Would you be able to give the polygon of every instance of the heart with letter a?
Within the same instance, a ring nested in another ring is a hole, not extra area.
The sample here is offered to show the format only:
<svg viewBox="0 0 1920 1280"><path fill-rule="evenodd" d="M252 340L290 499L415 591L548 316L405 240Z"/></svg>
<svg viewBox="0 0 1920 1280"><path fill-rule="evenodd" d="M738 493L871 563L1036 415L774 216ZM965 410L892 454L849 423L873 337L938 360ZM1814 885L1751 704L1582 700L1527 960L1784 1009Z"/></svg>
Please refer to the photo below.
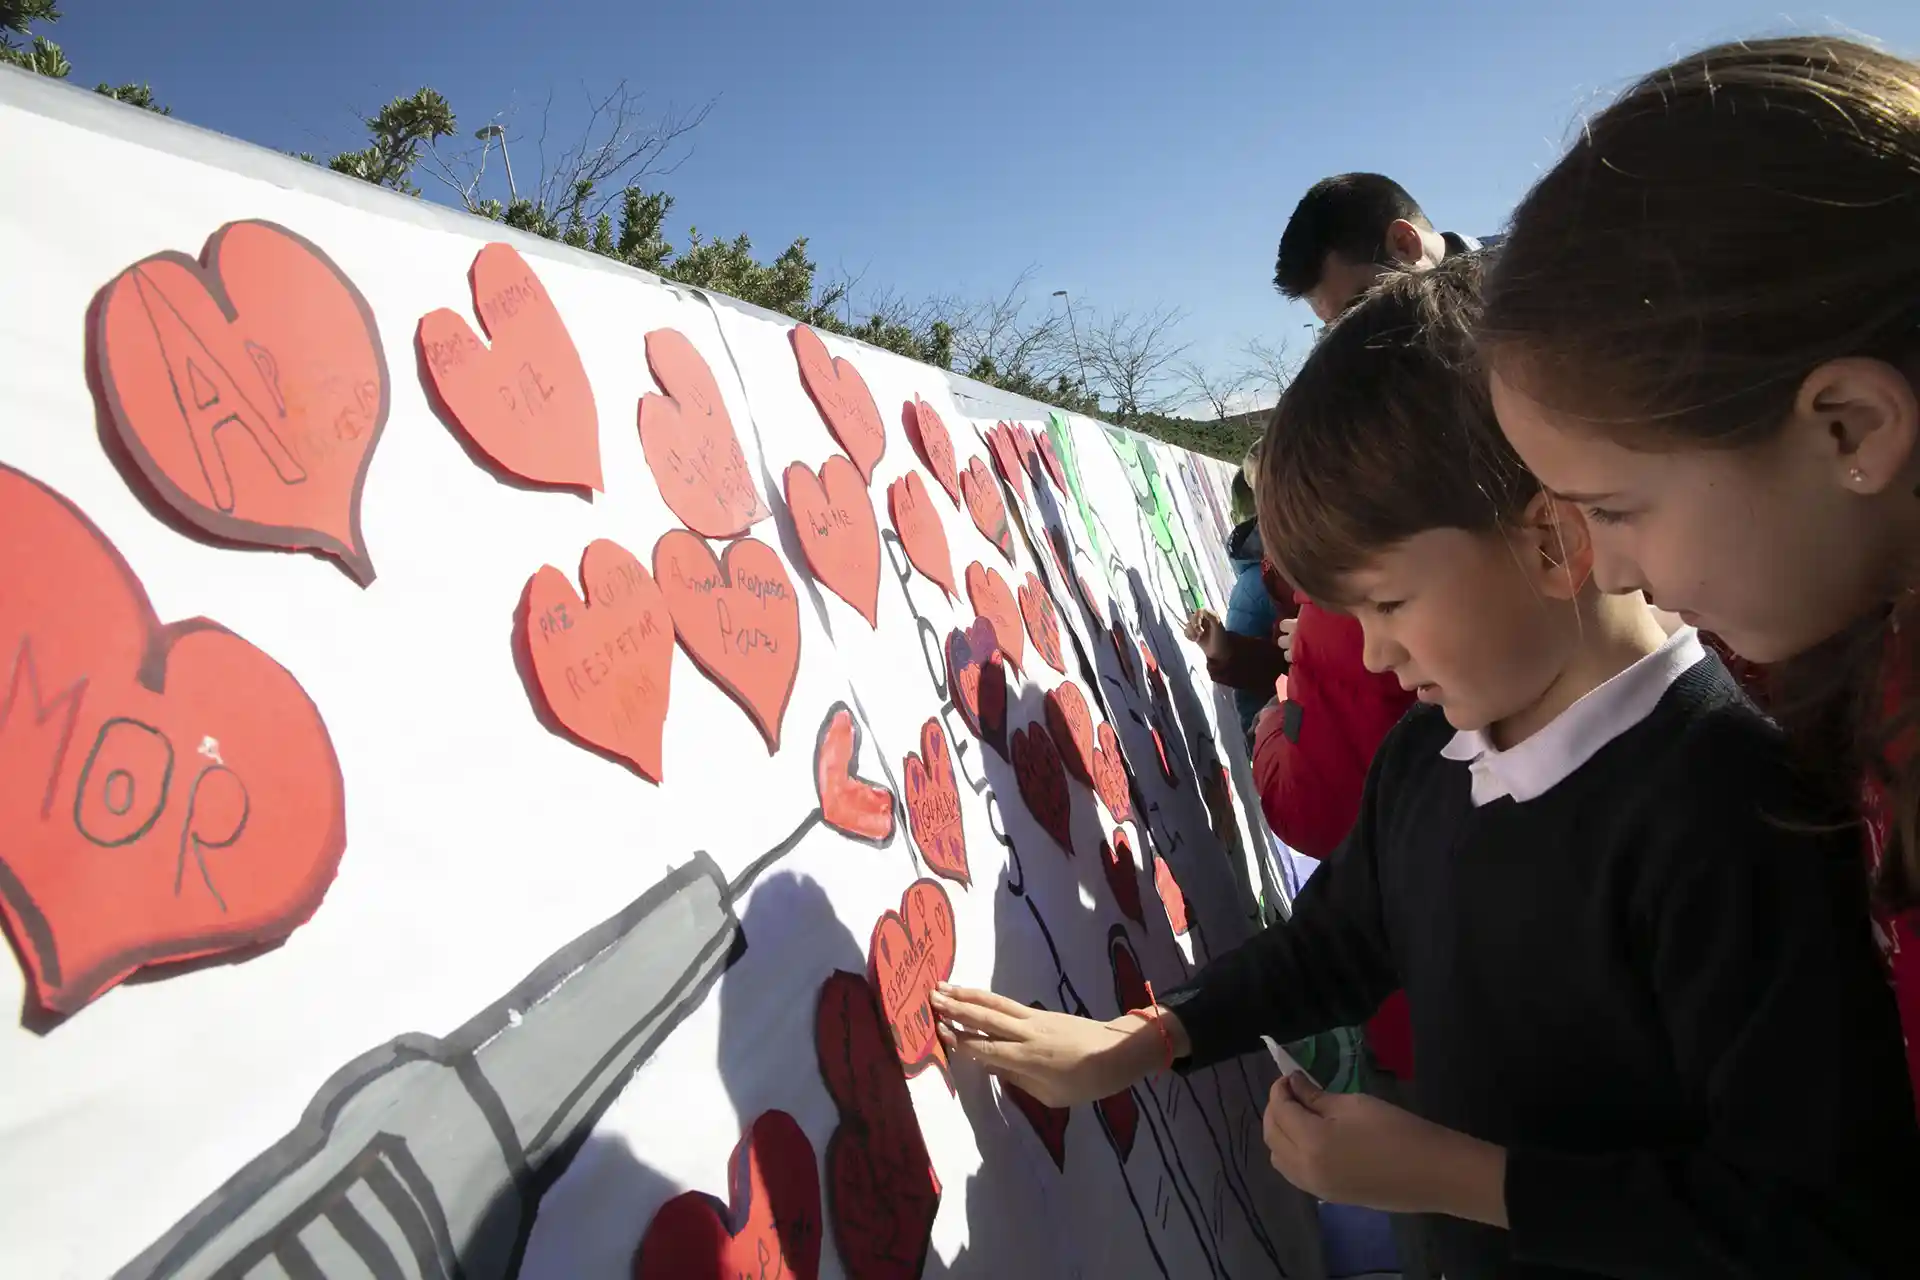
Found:
<svg viewBox="0 0 1920 1280"><path fill-rule="evenodd" d="M920 879L904 892L898 912L888 909L876 923L869 944L869 979L878 995L892 1033L898 1059L910 1077L933 1065L947 1072L946 1053L936 1034L936 1022L929 999L934 988L951 977L955 958L954 914L946 891L936 879Z"/></svg>

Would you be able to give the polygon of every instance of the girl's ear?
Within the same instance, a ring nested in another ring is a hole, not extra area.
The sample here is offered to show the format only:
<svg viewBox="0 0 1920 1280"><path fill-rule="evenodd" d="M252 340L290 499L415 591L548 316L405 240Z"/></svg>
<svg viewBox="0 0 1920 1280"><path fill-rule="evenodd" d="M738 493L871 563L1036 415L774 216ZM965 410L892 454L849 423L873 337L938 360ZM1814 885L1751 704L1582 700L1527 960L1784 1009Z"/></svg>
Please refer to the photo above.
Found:
<svg viewBox="0 0 1920 1280"><path fill-rule="evenodd" d="M1521 517L1518 543L1537 589L1544 598L1571 601L1579 595L1591 578L1593 555L1587 522L1576 506L1558 501L1542 490L1531 499Z"/></svg>

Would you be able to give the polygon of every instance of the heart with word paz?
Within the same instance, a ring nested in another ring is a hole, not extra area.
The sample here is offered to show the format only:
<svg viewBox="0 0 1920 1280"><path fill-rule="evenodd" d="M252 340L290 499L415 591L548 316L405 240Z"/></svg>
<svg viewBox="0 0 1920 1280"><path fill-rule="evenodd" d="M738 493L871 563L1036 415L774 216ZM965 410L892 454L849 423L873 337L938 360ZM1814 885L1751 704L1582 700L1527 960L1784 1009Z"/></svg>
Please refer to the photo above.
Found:
<svg viewBox="0 0 1920 1280"><path fill-rule="evenodd" d="M781 723L796 680L800 653L800 619L797 593L776 552L758 539L746 538L730 543L718 561L705 541L685 529L666 532L654 546L653 575L667 602L679 642L698 667L745 711L765 738L770 754L778 751Z"/></svg>
<svg viewBox="0 0 1920 1280"><path fill-rule="evenodd" d="M936 1034L936 1021L928 998L937 985L952 977L956 944L953 909L945 888L936 879L922 878L906 888L897 911L888 909L875 924L870 940L868 977L878 995L891 1032L899 1062L910 1077L936 1064L945 1075L948 1067L945 1051Z"/></svg>
<svg viewBox="0 0 1920 1280"><path fill-rule="evenodd" d="M729 1161L729 1200L725 1203L699 1190L682 1193L663 1204L651 1220L632 1261L632 1280L739 1280L743 1277L778 1277L784 1280L818 1280L823 1232L820 1182L813 1147L796 1120L785 1111L771 1110L758 1114Z"/></svg>
<svg viewBox="0 0 1920 1280"><path fill-rule="evenodd" d="M643 395L638 409L638 429L644 455L664 503L685 526L706 538L729 538L741 535L770 514L752 481L747 462L712 369L696 347L678 330L660 329L647 333L644 344L648 366L662 393Z"/></svg>

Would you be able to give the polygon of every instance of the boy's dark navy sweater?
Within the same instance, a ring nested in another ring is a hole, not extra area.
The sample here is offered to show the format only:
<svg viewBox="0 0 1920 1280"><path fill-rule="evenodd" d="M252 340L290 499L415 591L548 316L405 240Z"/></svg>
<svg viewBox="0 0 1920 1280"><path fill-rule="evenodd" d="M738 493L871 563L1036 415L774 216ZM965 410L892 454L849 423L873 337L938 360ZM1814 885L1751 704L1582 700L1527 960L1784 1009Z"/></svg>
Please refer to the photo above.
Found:
<svg viewBox="0 0 1920 1280"><path fill-rule="evenodd" d="M1415 708L1381 746L1353 834L1304 887L1290 922L1270 928L1166 997L1193 1042L1187 1070L1257 1049L1261 1032L1283 1042L1366 1020L1390 991L1409 991L1417 1056L1416 1109L1433 1121L1507 1147L1507 1231L1447 1218L1434 1218L1436 1247L1448 1280L1566 1277L1912 1277L1920 1220L1920 1153L1894 1009L1870 936L1859 831L1795 782L1778 731L1746 702L1718 659L1706 657L1675 677L1651 711L1538 796L1472 803L1469 763L1442 754L1456 736L1438 708Z"/></svg>

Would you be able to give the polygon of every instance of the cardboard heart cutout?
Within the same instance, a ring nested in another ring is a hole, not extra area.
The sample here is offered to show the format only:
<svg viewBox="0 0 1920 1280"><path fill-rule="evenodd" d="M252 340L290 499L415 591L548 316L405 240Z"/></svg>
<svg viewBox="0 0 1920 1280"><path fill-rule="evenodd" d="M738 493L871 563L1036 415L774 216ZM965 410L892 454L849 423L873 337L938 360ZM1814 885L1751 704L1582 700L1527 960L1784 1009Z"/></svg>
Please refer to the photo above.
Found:
<svg viewBox="0 0 1920 1280"><path fill-rule="evenodd" d="M491 345L482 342L463 315L444 307L423 317L416 330L416 343L429 387L452 424L503 470L533 483L603 490L597 411L590 382L566 325L537 275L512 246L493 242L479 250L469 274L474 310Z"/></svg>
<svg viewBox="0 0 1920 1280"><path fill-rule="evenodd" d="M857 467L865 484L871 482L877 463L884 454L886 445L884 425L872 396L861 374L847 359L830 356L824 343L812 329L800 324L790 331L790 340L795 353L802 382L834 437Z"/></svg>
<svg viewBox="0 0 1920 1280"><path fill-rule="evenodd" d="M920 753L909 753L904 763L904 791L911 834L929 868L938 875L970 887L970 874L957 781L950 749L937 716L926 721L920 734Z"/></svg>
<svg viewBox="0 0 1920 1280"><path fill-rule="evenodd" d="M646 568L627 549L603 538L588 545L582 557L580 575L587 594L584 603L565 573L545 565L528 582L524 634L537 692L560 725L581 742L624 760L654 784L663 779L662 740L670 693L674 623L666 600Z"/></svg>
<svg viewBox="0 0 1920 1280"><path fill-rule="evenodd" d="M1145 924L1137 865L1130 841L1124 829L1116 826L1109 841L1103 841L1101 852L1106 880L1123 915L1141 925Z"/></svg>
<svg viewBox="0 0 1920 1280"><path fill-rule="evenodd" d="M238 221L223 226L208 239L199 261L175 250L155 254L123 270L103 291L94 313L91 352L104 412L118 439L152 490L186 521L220 538L253 545L320 552L333 557L363 586L375 577L361 531L361 502L366 474L390 411L390 377L375 319L363 295L326 253L299 234L267 221Z"/></svg>
<svg viewBox="0 0 1920 1280"><path fill-rule="evenodd" d="M1051 599L1037 575L1029 571L1018 593L1019 610L1027 631L1036 651L1047 664L1063 675L1066 671L1061 644L1058 615Z"/></svg>
<svg viewBox="0 0 1920 1280"><path fill-rule="evenodd" d="M1070 857L1073 853L1070 800L1062 759L1049 734L1037 723L1013 733L1011 758L1022 799L1038 822Z"/></svg>
<svg viewBox="0 0 1920 1280"><path fill-rule="evenodd" d="M825 1154L826 1203L837 1249L850 1280L920 1280L941 1193L894 1045L876 997L865 976L841 970L830 975L821 988L816 1020L816 1047L822 1078L841 1118Z"/></svg>
<svg viewBox="0 0 1920 1280"><path fill-rule="evenodd" d="M978 618L967 630L950 632L946 646L949 687L953 701L977 738L1004 757L1006 752L1007 681L994 627L988 619Z"/></svg>
<svg viewBox="0 0 1920 1280"><path fill-rule="evenodd" d="M797 593L775 551L756 539L746 538L729 544L718 562L705 542L686 530L674 529L660 537L653 552L654 576L669 605L679 642L700 669L742 707L764 735L770 754L778 751L781 722L797 676L801 635Z"/></svg>
<svg viewBox="0 0 1920 1280"><path fill-rule="evenodd" d="M1090 787L1094 781L1094 728L1090 709L1081 690L1072 680L1064 680L1044 698L1046 725L1068 773Z"/></svg>
<svg viewBox="0 0 1920 1280"><path fill-rule="evenodd" d="M932 505L918 470L909 470L906 475L892 483L888 490L890 518L911 563L950 597L957 595L948 541L938 512Z"/></svg>
<svg viewBox="0 0 1920 1280"><path fill-rule="evenodd" d="M799 1124L786 1112L771 1109L760 1114L738 1144L729 1163L729 1202L724 1204L702 1192L690 1191L670 1199L656 1212L633 1258L633 1280L736 1280L745 1275L818 1280L822 1236L820 1185L813 1148Z"/></svg>
<svg viewBox="0 0 1920 1280"><path fill-rule="evenodd" d="M1036 438L1037 449L1046 471L1061 496L1070 496L1070 489L1066 474L1053 446L1050 431L1042 431Z"/></svg>
<svg viewBox="0 0 1920 1280"><path fill-rule="evenodd" d="M862 476L847 459L836 454L828 459L817 476L802 463L792 463L784 474L784 490L802 550L816 579L843 599L876 629L880 574L880 552L877 523Z"/></svg>
<svg viewBox="0 0 1920 1280"><path fill-rule="evenodd" d="M1093 763L1094 787L1116 822L1127 822L1132 816L1129 785L1125 765L1116 734L1109 722L1103 722L1098 726Z"/></svg>
<svg viewBox="0 0 1920 1280"><path fill-rule="evenodd" d="M638 411L638 428L644 455L663 500L676 517L692 531L710 539L738 537L770 514L755 488L748 465L718 385L706 360L684 335L670 328L647 333L644 346L649 369L663 393L642 395Z"/></svg>
<svg viewBox="0 0 1920 1280"><path fill-rule="evenodd" d="M1139 1119L1139 1106L1133 1092L1129 1089L1099 1100L1095 1105L1103 1126L1122 1163L1126 1162L1134 1148Z"/></svg>
<svg viewBox="0 0 1920 1280"><path fill-rule="evenodd" d="M1007 510L1000 492L987 467L975 455L960 475L960 487L971 517L977 529L1011 562L1013 558L1013 543Z"/></svg>
<svg viewBox="0 0 1920 1280"><path fill-rule="evenodd" d="M1010 664L1017 670L1024 670L1025 636L1015 595L1005 580L998 572L976 561L967 566L966 583L969 599L977 615L991 622L998 644Z"/></svg>
<svg viewBox="0 0 1920 1280"><path fill-rule="evenodd" d="M998 422L987 434L987 442L996 469L1009 484L1022 502L1030 500L1019 448L1012 430L1006 422Z"/></svg>
<svg viewBox="0 0 1920 1280"><path fill-rule="evenodd" d="M930 1065L937 1065L944 1076L949 1071L945 1050L936 1033L936 1021L928 998L936 985L951 978L955 957L954 913L945 888L936 880L923 878L911 884L902 896L900 910L885 912L876 923L870 939L868 975L890 1026L898 1060L909 1077L918 1074Z"/></svg>
<svg viewBox="0 0 1920 1280"><path fill-rule="evenodd" d="M835 702L823 720L815 748L815 783L823 820L835 831L880 847L890 843L895 829L894 797L890 789L862 778L853 772L862 738L859 723L844 702Z"/></svg>
<svg viewBox="0 0 1920 1280"><path fill-rule="evenodd" d="M950 433L934 408L916 396L914 400L905 402L903 408L903 425L911 445L957 508L961 502L956 457Z"/></svg>
<svg viewBox="0 0 1920 1280"><path fill-rule="evenodd" d="M1154 880L1156 889L1167 914L1173 933L1177 936L1184 936L1190 928L1186 898L1164 856L1155 858Z"/></svg>
<svg viewBox="0 0 1920 1280"><path fill-rule="evenodd" d="M71 1015L139 968L256 947L285 938L314 914L329 889L345 846L344 786L336 754L322 717L294 676L241 637L204 618L162 625L132 567L79 509L39 482L0 463L0 545L15 550L0 560L0 797L0 907L38 1008Z"/></svg>
<svg viewBox="0 0 1920 1280"><path fill-rule="evenodd" d="M1025 423L1017 422L1010 425L1022 474L1032 479L1036 492L1040 483L1041 464L1033 435Z"/></svg>

